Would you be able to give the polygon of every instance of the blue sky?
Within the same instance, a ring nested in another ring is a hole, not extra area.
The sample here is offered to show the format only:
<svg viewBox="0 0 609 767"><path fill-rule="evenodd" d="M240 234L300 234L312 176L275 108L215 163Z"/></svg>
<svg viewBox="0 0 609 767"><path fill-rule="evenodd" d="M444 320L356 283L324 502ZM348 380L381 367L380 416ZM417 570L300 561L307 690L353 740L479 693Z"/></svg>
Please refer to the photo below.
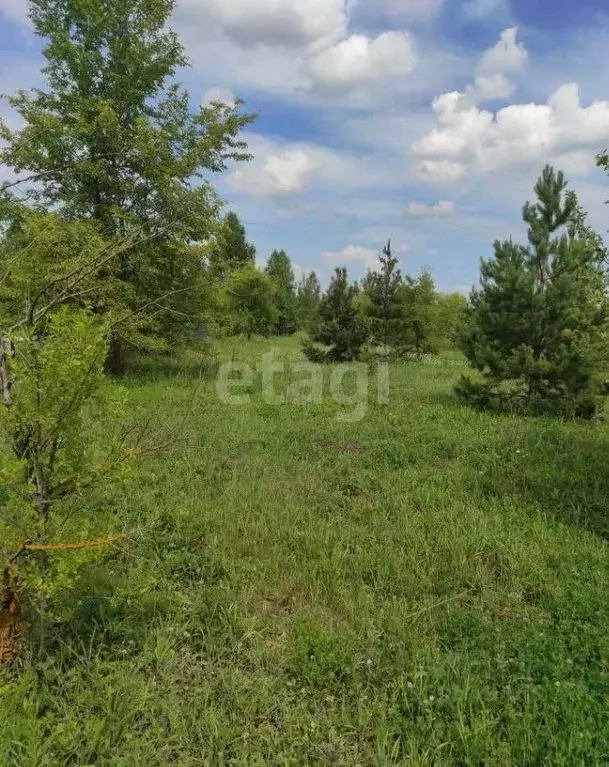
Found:
<svg viewBox="0 0 609 767"><path fill-rule="evenodd" d="M479 258L491 255L494 238L525 238L519 214L543 165L549 161L564 169L598 230L609 229L609 180L594 166L595 153L609 146L609 5L601 0L405 0L178 0L173 25L180 33L193 63L182 78L196 104L218 96L227 101L237 96L261 116L247 133L254 160L215 179L223 196L244 221L262 261L275 247L287 250L300 270L316 269L326 281L335 266L347 265L353 277L361 277L390 236L405 272L412 273L429 265L440 289L466 291L477 279ZM39 84L39 41L29 32L23 0L0 0L0 92ZM4 104L0 116L14 121Z"/></svg>

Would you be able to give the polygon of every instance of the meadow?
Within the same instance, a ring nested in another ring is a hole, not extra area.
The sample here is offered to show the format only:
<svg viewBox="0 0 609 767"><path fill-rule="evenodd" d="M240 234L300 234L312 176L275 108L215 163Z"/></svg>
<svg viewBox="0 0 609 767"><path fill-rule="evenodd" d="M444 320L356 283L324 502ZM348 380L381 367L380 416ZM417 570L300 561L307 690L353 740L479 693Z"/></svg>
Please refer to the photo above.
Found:
<svg viewBox="0 0 609 767"><path fill-rule="evenodd" d="M346 409L327 396L316 405L266 403L255 379L248 405L221 404L216 389L217 364L230 359L256 363L269 348L286 361L301 357L296 339L232 340L179 359L142 363L124 384L132 413L151 417L160 431L180 431L180 443L145 460L128 479L104 490L91 514L106 515L109 528L124 527L130 537L92 562L69 598L78 604L72 620L51 630L41 659L33 647L20 670L0 672L0 764L15 767L57 765L394 765L600 765L609 763L609 428L605 422L583 423L480 413L456 402L452 389L466 365L456 354L418 363L393 363L388 405L371 398L365 418L351 422L336 418Z"/></svg>

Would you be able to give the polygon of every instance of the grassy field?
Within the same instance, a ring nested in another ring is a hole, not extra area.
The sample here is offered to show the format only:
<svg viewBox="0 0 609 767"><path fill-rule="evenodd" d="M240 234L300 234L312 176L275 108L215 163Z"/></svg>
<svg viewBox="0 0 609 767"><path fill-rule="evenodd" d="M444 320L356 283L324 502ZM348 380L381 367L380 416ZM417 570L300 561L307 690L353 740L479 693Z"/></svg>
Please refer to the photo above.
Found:
<svg viewBox="0 0 609 767"><path fill-rule="evenodd" d="M609 427L480 414L456 403L451 388L464 368L456 357L392 367L389 404L374 404L360 423L336 420L346 410L327 397L320 406L266 404L255 381L250 405L230 406L218 402L213 366L194 356L187 363L148 367L126 384L132 412L152 412L158 425L170 428L184 422L184 444L145 462L127 484L111 488L103 498L103 511L139 534L88 569L77 588L78 610L71 624L57 629L41 663L27 665L19 675L0 675L0 765L16 765L394 765L603 765L609 763ZM285 360L299 357L296 341L228 342L212 352L217 358L256 361L272 346Z"/></svg>

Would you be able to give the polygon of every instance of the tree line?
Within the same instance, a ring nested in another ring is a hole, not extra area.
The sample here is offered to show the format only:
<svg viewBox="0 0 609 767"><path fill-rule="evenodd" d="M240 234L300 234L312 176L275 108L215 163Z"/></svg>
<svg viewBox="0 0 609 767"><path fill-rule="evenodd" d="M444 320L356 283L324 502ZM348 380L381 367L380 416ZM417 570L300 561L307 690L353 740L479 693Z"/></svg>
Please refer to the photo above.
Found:
<svg viewBox="0 0 609 767"><path fill-rule="evenodd" d="M256 266L256 249L247 239L245 228L235 213L231 212L224 217L219 233L207 245L205 265L219 295L209 317L210 327L214 333L271 336L285 336L300 331L309 336L304 342L305 353L315 360L344 361L359 359L366 348L373 348L402 357L435 353L455 341L460 320L467 306L467 299L458 293L442 294L437 291L431 273L425 269L418 277L402 276L389 242L379 256L379 264L360 281L350 280L346 267L337 267L325 292L315 271L304 273L297 281L292 261L284 249L274 250L263 268Z"/></svg>

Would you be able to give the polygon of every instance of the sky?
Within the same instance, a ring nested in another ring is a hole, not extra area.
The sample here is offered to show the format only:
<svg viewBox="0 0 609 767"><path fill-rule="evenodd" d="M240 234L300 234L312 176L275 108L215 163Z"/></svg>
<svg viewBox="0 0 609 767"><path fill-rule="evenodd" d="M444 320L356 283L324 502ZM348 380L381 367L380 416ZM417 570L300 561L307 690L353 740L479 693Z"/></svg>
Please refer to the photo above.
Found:
<svg viewBox="0 0 609 767"><path fill-rule="evenodd" d="M240 215L262 263L274 248L286 249L299 272L315 270L326 283L336 266L347 266L352 278L362 278L389 237L405 274L429 267L440 290L466 292L478 279L479 259L491 256L494 239L527 240L520 213L544 164L551 163L564 170L594 226L602 233L609 229L609 180L595 165L595 154L609 146L609 6L606 0L381 0L178 0L171 26L179 32L192 64L179 74L195 106L216 99L229 102L239 97L259 118L245 133L254 159L213 178L228 206ZM41 41L30 31L25 0L0 0L0 93L40 85ZM0 104L0 114L12 127L17 125L6 104Z"/></svg>

